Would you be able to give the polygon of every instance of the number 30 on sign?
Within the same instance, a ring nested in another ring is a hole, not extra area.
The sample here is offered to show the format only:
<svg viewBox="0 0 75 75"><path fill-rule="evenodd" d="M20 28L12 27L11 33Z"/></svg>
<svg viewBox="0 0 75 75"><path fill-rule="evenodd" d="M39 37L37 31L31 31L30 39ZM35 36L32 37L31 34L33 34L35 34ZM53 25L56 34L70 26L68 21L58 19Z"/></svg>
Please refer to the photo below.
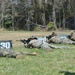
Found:
<svg viewBox="0 0 75 75"><path fill-rule="evenodd" d="M2 48L7 49L11 49L12 47L12 40L7 40L3 41L4 40L0 41L0 49L4 49Z"/></svg>

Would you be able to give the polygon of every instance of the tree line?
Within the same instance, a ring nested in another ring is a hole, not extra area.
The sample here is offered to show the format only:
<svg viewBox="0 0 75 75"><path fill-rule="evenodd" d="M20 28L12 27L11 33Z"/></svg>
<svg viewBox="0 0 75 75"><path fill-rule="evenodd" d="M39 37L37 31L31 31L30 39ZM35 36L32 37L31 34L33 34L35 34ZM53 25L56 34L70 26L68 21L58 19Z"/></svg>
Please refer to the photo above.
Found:
<svg viewBox="0 0 75 75"><path fill-rule="evenodd" d="M0 0L0 28L4 29L5 28L11 30L29 30L27 31L34 30L36 27L40 26L38 27L45 27L47 29L52 26L49 25L53 25L55 28L56 29L75 29L75 0Z"/></svg>

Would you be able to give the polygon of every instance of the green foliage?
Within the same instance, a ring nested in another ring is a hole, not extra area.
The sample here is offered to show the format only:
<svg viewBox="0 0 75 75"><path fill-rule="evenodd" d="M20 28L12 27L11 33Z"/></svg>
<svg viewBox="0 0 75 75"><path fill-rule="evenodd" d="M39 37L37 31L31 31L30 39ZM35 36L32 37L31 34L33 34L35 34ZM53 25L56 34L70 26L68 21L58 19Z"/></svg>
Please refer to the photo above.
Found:
<svg viewBox="0 0 75 75"><path fill-rule="evenodd" d="M6 20L5 25L13 23L11 21L7 21Z"/></svg>
<svg viewBox="0 0 75 75"><path fill-rule="evenodd" d="M53 22L50 22L47 24L48 30L56 30L57 26L56 28L56 24L55 26Z"/></svg>
<svg viewBox="0 0 75 75"><path fill-rule="evenodd" d="M4 21L4 27L7 28L11 28L12 24L12 20L11 17L7 17L9 18L5 18Z"/></svg>
<svg viewBox="0 0 75 75"><path fill-rule="evenodd" d="M40 29L40 27L36 25L34 29L35 31L39 31Z"/></svg>

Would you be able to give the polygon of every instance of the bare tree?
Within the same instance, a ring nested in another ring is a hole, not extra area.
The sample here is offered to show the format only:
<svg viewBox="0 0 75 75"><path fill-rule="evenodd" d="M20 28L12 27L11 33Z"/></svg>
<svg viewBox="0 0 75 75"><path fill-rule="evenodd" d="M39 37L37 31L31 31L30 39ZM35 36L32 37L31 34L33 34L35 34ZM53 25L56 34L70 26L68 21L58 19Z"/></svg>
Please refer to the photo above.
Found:
<svg viewBox="0 0 75 75"><path fill-rule="evenodd" d="M54 25L56 25L56 18L55 7L55 0L52 0L53 10L53 17Z"/></svg>
<svg viewBox="0 0 75 75"><path fill-rule="evenodd" d="M65 29L65 5L64 7L65 3L63 0L62 0L62 4L63 16L63 29Z"/></svg>
<svg viewBox="0 0 75 75"><path fill-rule="evenodd" d="M12 8L12 27L14 32L15 28L14 23L15 12L15 8L14 5L15 7L13 0L11 0Z"/></svg>
<svg viewBox="0 0 75 75"><path fill-rule="evenodd" d="M2 28L4 31L4 19L5 7L5 2L3 1L1 6L2 8L2 12L1 17L2 15L1 19L2 23Z"/></svg>

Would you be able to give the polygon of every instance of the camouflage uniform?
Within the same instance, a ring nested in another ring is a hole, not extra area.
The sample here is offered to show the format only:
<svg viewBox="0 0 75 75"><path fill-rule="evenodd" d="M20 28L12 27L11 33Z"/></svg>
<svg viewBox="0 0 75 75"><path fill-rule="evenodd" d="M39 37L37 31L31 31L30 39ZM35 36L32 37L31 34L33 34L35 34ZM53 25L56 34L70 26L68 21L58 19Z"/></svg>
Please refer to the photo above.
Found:
<svg viewBox="0 0 75 75"><path fill-rule="evenodd" d="M28 48L40 48L45 49L58 48L67 48L64 46L59 46L49 45L51 44L47 43L49 38L50 38L50 36L46 37L42 37L34 38L30 37L32 38L28 38L28 40L23 39L25 40L21 40L21 42L23 42L25 47ZM54 36L58 36L56 34L52 33L51 37L53 37Z"/></svg>
<svg viewBox="0 0 75 75"><path fill-rule="evenodd" d="M23 56L23 54L21 53L16 52L12 50L2 49L0 49L0 57L4 57L13 58L22 58Z"/></svg>
<svg viewBox="0 0 75 75"><path fill-rule="evenodd" d="M75 31L71 33L70 38L71 40L75 41Z"/></svg>
<svg viewBox="0 0 75 75"><path fill-rule="evenodd" d="M36 48L41 48L47 50L45 49L49 49L62 48L68 48L65 46L59 46L51 45L46 42L44 42L41 40L32 40L27 44L28 46L27 47L31 48L29 47Z"/></svg>
<svg viewBox="0 0 75 75"><path fill-rule="evenodd" d="M56 35L58 36L54 36L48 40L48 43L52 43L63 44L75 44L75 42L70 39L69 39L67 35Z"/></svg>

